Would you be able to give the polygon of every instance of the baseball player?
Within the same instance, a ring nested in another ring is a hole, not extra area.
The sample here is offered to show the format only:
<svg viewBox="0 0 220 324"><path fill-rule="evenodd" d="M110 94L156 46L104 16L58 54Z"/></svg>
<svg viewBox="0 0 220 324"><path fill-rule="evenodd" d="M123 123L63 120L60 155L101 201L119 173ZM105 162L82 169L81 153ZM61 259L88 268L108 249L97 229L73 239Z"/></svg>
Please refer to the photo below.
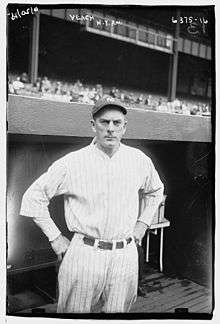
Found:
<svg viewBox="0 0 220 324"><path fill-rule="evenodd" d="M45 173L32 184L23 196L20 214L26 216L32 217L34 222L39 226L48 238L53 249L61 261L58 275L59 293L57 313L90 313L101 297L103 301L103 312L128 312L136 299L138 276L138 257L135 243L141 242L146 230L150 225L154 215L163 197L163 185L156 170L150 158L141 151L121 143L121 139L125 132L127 122L125 118L127 113L126 107L116 99L107 97L98 101L92 108L92 118L91 123L95 136L90 145L79 150L68 154L53 163ZM49 215L48 206L51 198L58 195L64 195L65 219L69 230L74 233L71 241L64 237ZM142 192L142 211L139 216L139 192Z"/></svg>

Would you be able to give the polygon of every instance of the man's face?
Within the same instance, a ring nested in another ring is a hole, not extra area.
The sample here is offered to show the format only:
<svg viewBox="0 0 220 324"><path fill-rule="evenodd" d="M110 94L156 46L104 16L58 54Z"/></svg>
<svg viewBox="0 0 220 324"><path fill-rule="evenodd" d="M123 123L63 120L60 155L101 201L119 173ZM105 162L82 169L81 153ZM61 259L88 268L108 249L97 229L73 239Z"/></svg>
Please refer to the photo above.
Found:
<svg viewBox="0 0 220 324"><path fill-rule="evenodd" d="M124 114L120 110L113 108L108 107L104 108L92 122L93 129L96 134L97 143L102 147L108 149L112 149L117 146L120 142L122 137L125 132L126 128L126 123Z"/></svg>

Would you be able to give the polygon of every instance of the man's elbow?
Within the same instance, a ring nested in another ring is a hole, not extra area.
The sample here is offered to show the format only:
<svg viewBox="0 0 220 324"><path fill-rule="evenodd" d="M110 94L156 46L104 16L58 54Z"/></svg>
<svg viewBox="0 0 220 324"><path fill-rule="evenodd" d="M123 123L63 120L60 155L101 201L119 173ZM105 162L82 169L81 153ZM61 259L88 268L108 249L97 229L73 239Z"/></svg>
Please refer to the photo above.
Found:
<svg viewBox="0 0 220 324"><path fill-rule="evenodd" d="M160 190L161 203L164 199L164 196L165 188L163 183L161 183Z"/></svg>
<svg viewBox="0 0 220 324"><path fill-rule="evenodd" d="M35 208L34 209L35 204L34 202L36 198L35 199L34 194L31 188L29 187L24 193L22 197L20 209L20 215L23 216L32 216L32 214Z"/></svg>

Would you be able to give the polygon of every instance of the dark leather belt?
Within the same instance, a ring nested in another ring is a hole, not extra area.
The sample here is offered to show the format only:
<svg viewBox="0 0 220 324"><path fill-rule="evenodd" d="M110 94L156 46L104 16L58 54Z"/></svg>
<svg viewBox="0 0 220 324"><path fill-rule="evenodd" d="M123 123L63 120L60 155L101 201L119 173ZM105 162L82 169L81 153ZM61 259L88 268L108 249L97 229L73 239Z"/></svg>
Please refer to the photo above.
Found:
<svg viewBox="0 0 220 324"><path fill-rule="evenodd" d="M113 244L112 242L108 242L100 240L99 239L97 247L104 250L112 250L113 248ZM95 238L84 236L83 239L84 244L92 246L94 246L95 242ZM115 249L121 249L125 247L124 241L116 241ZM125 240L127 243L128 245L132 240L132 238L130 237Z"/></svg>

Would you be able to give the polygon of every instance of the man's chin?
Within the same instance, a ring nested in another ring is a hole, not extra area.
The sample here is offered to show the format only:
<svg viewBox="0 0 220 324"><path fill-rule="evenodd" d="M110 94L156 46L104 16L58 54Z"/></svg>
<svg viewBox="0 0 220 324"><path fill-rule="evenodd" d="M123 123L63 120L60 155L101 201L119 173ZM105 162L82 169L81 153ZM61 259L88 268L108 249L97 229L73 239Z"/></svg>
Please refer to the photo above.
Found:
<svg viewBox="0 0 220 324"><path fill-rule="evenodd" d="M118 145L118 142L114 139L110 140L106 140L105 142L105 146L108 147L113 147Z"/></svg>
<svg viewBox="0 0 220 324"><path fill-rule="evenodd" d="M108 148L116 146L116 143L110 142L108 143L107 143L104 145Z"/></svg>

